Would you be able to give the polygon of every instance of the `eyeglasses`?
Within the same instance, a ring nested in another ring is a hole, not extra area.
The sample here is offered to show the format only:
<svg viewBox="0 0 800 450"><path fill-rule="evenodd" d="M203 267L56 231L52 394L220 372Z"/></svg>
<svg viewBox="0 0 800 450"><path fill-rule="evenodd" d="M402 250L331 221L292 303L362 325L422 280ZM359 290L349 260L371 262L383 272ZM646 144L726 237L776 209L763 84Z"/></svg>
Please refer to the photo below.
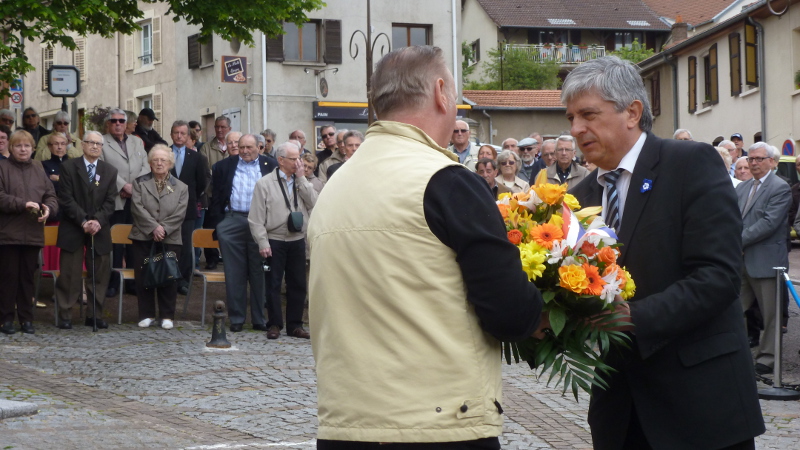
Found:
<svg viewBox="0 0 800 450"><path fill-rule="evenodd" d="M452 132L455 134L467 133L470 131L467 129L456 129Z"/></svg>
<svg viewBox="0 0 800 450"><path fill-rule="evenodd" d="M519 150L525 152L529 151L533 151L534 150L533 147L519 147Z"/></svg>
<svg viewBox="0 0 800 450"><path fill-rule="evenodd" d="M269 143L273 143L273 140L269 139L265 139L265 142Z"/></svg>
<svg viewBox="0 0 800 450"><path fill-rule="evenodd" d="M508 161L500 162L500 165L507 166L511 165L515 165L515 161L511 160Z"/></svg>
<svg viewBox="0 0 800 450"><path fill-rule="evenodd" d="M283 156L280 156L281 158L286 159L293 161L297 161L299 159L298 157L292 158L287 157Z"/></svg>
<svg viewBox="0 0 800 450"><path fill-rule="evenodd" d="M83 140L83 144L84 143L90 146L101 146L104 144L101 142L91 141L87 140Z"/></svg>
<svg viewBox="0 0 800 450"><path fill-rule="evenodd" d="M5 117L4 118L0 118L0 122L1 121L7 124L12 124L14 123L14 119Z"/></svg>
<svg viewBox="0 0 800 450"><path fill-rule="evenodd" d="M27 114L22 117L25 119L36 118L37 116L37 114Z"/></svg>
<svg viewBox="0 0 800 450"><path fill-rule="evenodd" d="M323 137L330 137L335 136L336 133L332 132L330 133L320 135Z"/></svg>
<svg viewBox="0 0 800 450"><path fill-rule="evenodd" d="M216 126L215 124L214 128L215 130L219 130L230 129L230 127L226 126Z"/></svg>
<svg viewBox="0 0 800 450"><path fill-rule="evenodd" d="M573 149L559 148L561 149L556 149L556 152L559 153L566 153L574 151Z"/></svg>
<svg viewBox="0 0 800 450"><path fill-rule="evenodd" d="M126 119L122 118L123 119L117 119L111 118L113 119L108 119L109 124L110 123L117 124L122 124L126 123Z"/></svg>
<svg viewBox="0 0 800 450"><path fill-rule="evenodd" d="M70 122L62 121L56 121L55 124L61 126L65 125L69 125Z"/></svg>
<svg viewBox="0 0 800 450"><path fill-rule="evenodd" d="M772 158L766 157L747 157L747 161L750 162L756 162L760 163L764 161L764 160L768 160Z"/></svg>

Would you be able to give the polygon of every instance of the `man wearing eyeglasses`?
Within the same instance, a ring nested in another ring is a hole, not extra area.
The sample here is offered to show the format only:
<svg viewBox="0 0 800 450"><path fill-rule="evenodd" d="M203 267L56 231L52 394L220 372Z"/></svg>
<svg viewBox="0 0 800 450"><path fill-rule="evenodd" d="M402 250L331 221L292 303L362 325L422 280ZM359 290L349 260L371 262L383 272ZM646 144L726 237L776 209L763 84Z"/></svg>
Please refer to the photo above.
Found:
<svg viewBox="0 0 800 450"><path fill-rule="evenodd" d="M336 148L328 158L318 166L318 178L323 184L327 182L328 178L327 173L329 168L334 165L342 163L346 160L345 156L344 135L350 130L344 129L340 130L337 130L336 139Z"/></svg>
<svg viewBox="0 0 800 450"><path fill-rule="evenodd" d="M106 118L106 128L108 133L103 136L103 147L101 159L117 169L116 185L118 194L115 200L115 211L111 218L111 225L118 224L131 224L130 200L132 195L132 182L138 177L151 172L147 159L147 154L142 139L131 138L125 133L127 120L125 112L121 109L116 108L111 110ZM114 267L122 267L123 249L128 267L132 267L133 261L130 247L118 244L114 246L113 259ZM113 271L110 284L106 296L115 296L119 273ZM132 283L128 283L129 292L136 291Z"/></svg>
<svg viewBox="0 0 800 450"><path fill-rule="evenodd" d="M69 113L62 111L55 114L53 129L51 133L59 133L66 137L67 141L67 156L70 158L77 158L83 155L80 144L79 146L80 139L77 133L69 133L70 118ZM48 138L40 140L36 148L36 153L34 159L41 161L48 161L52 156L48 146Z"/></svg>
<svg viewBox="0 0 800 450"><path fill-rule="evenodd" d="M772 173L773 158L777 152L769 145L760 141L749 148L749 155L747 159L753 178L738 185L736 191L743 222L742 241L744 264L742 273L741 296L742 306L745 311L756 301L762 314L764 329L759 345L755 347L755 372L761 374L773 373L775 345L776 291L774 266L788 267L787 234L786 226L788 213L791 202L791 191L788 184Z"/></svg>
<svg viewBox="0 0 800 450"><path fill-rule="evenodd" d="M276 157L274 147L276 139L276 134L273 130L269 129L264 129L260 134L264 137L265 141L264 150L264 154L267 154L273 157Z"/></svg>
<svg viewBox="0 0 800 450"><path fill-rule="evenodd" d="M468 124L461 120L456 120L452 136L451 143L448 149L457 155L460 163L469 167L474 158L472 154L472 148L470 140L470 129Z"/></svg>
<svg viewBox="0 0 800 450"><path fill-rule="evenodd" d="M36 110L31 107L27 107L23 113L23 126L17 129L28 131L33 137L36 145L38 146L39 140L51 131L40 125L40 118Z"/></svg>
<svg viewBox="0 0 800 450"><path fill-rule="evenodd" d="M8 128L12 130L14 129L15 119L14 113L8 109L2 109L0 112L0 125L4 125L8 127Z"/></svg>
<svg viewBox="0 0 800 450"><path fill-rule="evenodd" d="M325 149L317 151L316 155L318 159L317 173L315 174L319 177L322 172L319 170L325 160L335 153L336 149L336 134L337 130L335 126L331 125L325 125L320 130L320 137Z"/></svg>
<svg viewBox="0 0 800 450"><path fill-rule="evenodd" d="M563 135L556 139L555 160L555 164L551 164L546 170L547 176L547 182L557 184L567 184L569 189L581 182L590 172L575 161L575 142L573 137L568 135Z"/></svg>

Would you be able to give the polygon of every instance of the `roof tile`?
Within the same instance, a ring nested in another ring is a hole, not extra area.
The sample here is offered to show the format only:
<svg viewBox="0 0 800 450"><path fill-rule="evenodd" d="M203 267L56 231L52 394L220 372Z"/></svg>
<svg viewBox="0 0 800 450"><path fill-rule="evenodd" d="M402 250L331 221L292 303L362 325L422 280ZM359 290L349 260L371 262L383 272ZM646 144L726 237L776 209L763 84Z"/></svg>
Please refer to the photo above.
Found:
<svg viewBox="0 0 800 450"><path fill-rule="evenodd" d="M482 107L507 107L530 108L564 108L560 100L561 90L518 90L508 91L486 90L464 90L462 96Z"/></svg>
<svg viewBox="0 0 800 450"><path fill-rule="evenodd" d="M695 0L643 0L653 11L661 17L665 17L671 20L675 20L679 14L683 21L693 26L699 25L708 21L735 2L737 0L705 0L701 1Z"/></svg>
<svg viewBox="0 0 800 450"><path fill-rule="evenodd" d="M620 29L669 30L669 26L660 20L654 11L641 0L541 0L537 1L525 0L477 0L486 12L498 26L505 27L577 28L590 29ZM645 22L649 25L638 25ZM572 20L574 24L565 21ZM631 25L630 21L637 25Z"/></svg>

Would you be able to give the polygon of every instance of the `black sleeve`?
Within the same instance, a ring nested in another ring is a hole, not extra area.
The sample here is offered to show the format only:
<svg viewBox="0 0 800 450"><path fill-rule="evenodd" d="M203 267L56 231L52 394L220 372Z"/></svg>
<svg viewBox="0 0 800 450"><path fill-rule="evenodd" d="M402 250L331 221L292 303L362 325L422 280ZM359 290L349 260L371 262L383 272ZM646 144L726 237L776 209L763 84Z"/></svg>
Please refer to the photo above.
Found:
<svg viewBox="0 0 800 450"><path fill-rule="evenodd" d="M543 303L541 294L522 269L518 249L508 241L503 221L487 183L479 176L459 165L442 169L431 178L424 194L423 204L426 221L434 235L444 244L454 250L467 288L467 299L474 307L483 329L499 340L519 340L530 336L536 329L539 323Z"/></svg>

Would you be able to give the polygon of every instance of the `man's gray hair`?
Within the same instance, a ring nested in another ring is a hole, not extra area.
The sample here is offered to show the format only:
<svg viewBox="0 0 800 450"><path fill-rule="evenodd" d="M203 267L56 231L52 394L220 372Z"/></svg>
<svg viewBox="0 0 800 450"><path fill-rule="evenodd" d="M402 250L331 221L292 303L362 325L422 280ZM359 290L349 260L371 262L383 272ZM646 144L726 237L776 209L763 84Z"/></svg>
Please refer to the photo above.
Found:
<svg viewBox="0 0 800 450"><path fill-rule="evenodd" d="M90 130L85 132L84 137L85 138L92 134L97 136L102 142L104 139L103 135L99 131L91 130Z"/></svg>
<svg viewBox="0 0 800 450"><path fill-rule="evenodd" d="M189 128L188 122L187 122L183 120L178 120L174 121L170 129L170 133L171 132L177 127L181 127L183 126L187 127L187 131L188 131L190 127Z"/></svg>
<svg viewBox="0 0 800 450"><path fill-rule="evenodd" d="M693 139L693 136L691 132L687 129L678 129L674 132L673 137L673 139L677 139L678 136L683 133L687 133L688 134L690 139ZM722 143L721 141L720 146Z"/></svg>
<svg viewBox="0 0 800 450"><path fill-rule="evenodd" d="M748 149L748 154L754 150L761 149L765 149L767 157L774 159L779 159L780 155L776 148L762 141L763 142L757 142L751 145Z"/></svg>
<svg viewBox="0 0 800 450"><path fill-rule="evenodd" d="M228 117L223 115L224 116L219 116L215 118L215 124L219 122L224 121L226 122L226 126L229 127L231 126L231 122L229 117L228 119Z"/></svg>
<svg viewBox="0 0 800 450"><path fill-rule="evenodd" d="M614 103L616 112L622 112L636 100L640 101L643 106L642 114L639 123L640 129L645 132L651 131L653 123L653 118L647 93L642 79L634 65L615 56L605 56L581 64L569 73L562 87L561 102L565 104L577 97L586 93L595 92L604 100Z"/></svg>
<svg viewBox="0 0 800 450"><path fill-rule="evenodd" d="M258 135L253 135L256 137L257 143L258 144L262 146L265 146L266 142L266 140L264 136L260 134L256 134Z"/></svg>
<svg viewBox="0 0 800 450"><path fill-rule="evenodd" d="M730 145L735 146L735 145L736 144L729 140L723 140L718 143L719 148L720 147L725 147Z"/></svg>
<svg viewBox="0 0 800 450"><path fill-rule="evenodd" d="M378 117L400 110L419 108L429 101L434 80L440 77L447 81L445 88L453 92L448 92L455 101L455 87L452 83L452 78L445 75L449 73L441 48L432 46L412 46L395 50L384 56L377 64L371 79L371 90L368 94Z"/></svg>
<svg viewBox="0 0 800 450"><path fill-rule="evenodd" d="M737 164L740 162L745 162L743 163L748 164L747 158L746 156L742 156L738 158L734 164L736 165Z"/></svg>
<svg viewBox="0 0 800 450"><path fill-rule="evenodd" d="M543 150L546 145L551 145L555 147L557 143L555 139L547 139L542 142L542 148Z"/></svg>
<svg viewBox="0 0 800 450"><path fill-rule="evenodd" d="M65 121L69 123L71 122L71 119L70 114L64 111L59 111L55 114L54 119L54 121Z"/></svg>
<svg viewBox="0 0 800 450"><path fill-rule="evenodd" d="M364 139L364 135L359 131L357 130L350 130L345 133L343 140L344 141L351 137L355 137L359 139L363 143Z"/></svg>
<svg viewBox="0 0 800 450"><path fill-rule="evenodd" d="M269 136L273 139L273 143L276 138L276 134L273 130L269 129L264 129L260 134L263 136Z"/></svg>
<svg viewBox="0 0 800 450"><path fill-rule="evenodd" d="M292 135L294 135L299 132L302 133L302 134L304 138L306 137L306 133L302 130L300 129L299 129L292 131L289 135L289 139L292 139Z"/></svg>
<svg viewBox="0 0 800 450"><path fill-rule="evenodd" d="M243 137L245 136L240 132L238 131L230 131L225 135L225 139L226 143L228 141L228 137L232 135L233 134L239 134L239 139L237 139L237 141Z"/></svg>
<svg viewBox="0 0 800 450"><path fill-rule="evenodd" d="M119 108L110 109L105 119L106 123L107 122L111 119L113 115L121 115L125 116L127 121L127 116L124 110L123 110Z"/></svg>
<svg viewBox="0 0 800 450"><path fill-rule="evenodd" d="M557 141L561 141L570 142L572 145L574 150L575 144L575 140L573 136L569 135L560 135L557 139Z"/></svg>
<svg viewBox="0 0 800 450"><path fill-rule="evenodd" d="M3 109L1 110L0 111L0 117L7 116L13 119L14 118L14 114L11 110L7 109Z"/></svg>
<svg viewBox="0 0 800 450"><path fill-rule="evenodd" d="M299 153L300 149L296 144L287 141L278 145L275 151L276 158L279 157L285 157L286 153L289 148L294 148L298 150Z"/></svg>
<svg viewBox="0 0 800 450"><path fill-rule="evenodd" d="M237 141L238 142L240 147L241 147L241 140L247 137L252 138L257 146L258 144L258 135L247 133L249 134L244 134L240 132L239 132L231 131L233 132L229 132L226 136L226 141L227 143L227 139L231 134L238 133L241 135Z"/></svg>

